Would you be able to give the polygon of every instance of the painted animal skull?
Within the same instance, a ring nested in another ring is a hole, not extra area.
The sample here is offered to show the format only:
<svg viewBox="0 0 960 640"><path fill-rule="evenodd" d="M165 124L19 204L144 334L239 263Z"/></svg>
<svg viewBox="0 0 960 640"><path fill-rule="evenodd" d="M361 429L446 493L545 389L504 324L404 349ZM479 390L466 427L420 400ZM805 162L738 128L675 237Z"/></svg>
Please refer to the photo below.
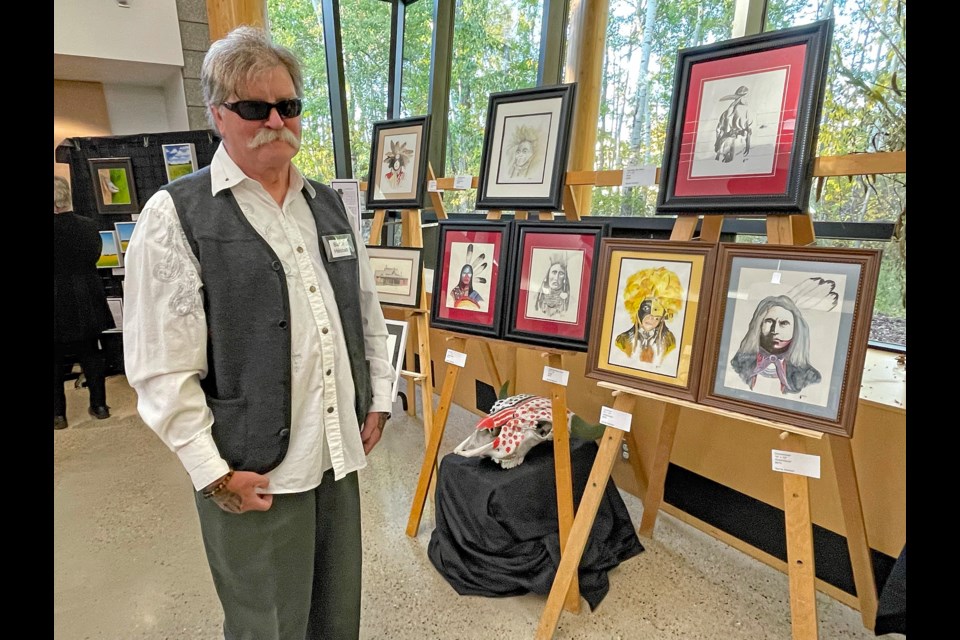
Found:
<svg viewBox="0 0 960 640"><path fill-rule="evenodd" d="M475 432L454 449L454 453L466 457L489 457L503 468L512 468L519 465L532 447L540 443L553 439L552 408L551 400L547 398L528 394L520 394L497 401L491 409L489 415L479 421ZM567 418L569 427L573 414L568 409Z"/></svg>

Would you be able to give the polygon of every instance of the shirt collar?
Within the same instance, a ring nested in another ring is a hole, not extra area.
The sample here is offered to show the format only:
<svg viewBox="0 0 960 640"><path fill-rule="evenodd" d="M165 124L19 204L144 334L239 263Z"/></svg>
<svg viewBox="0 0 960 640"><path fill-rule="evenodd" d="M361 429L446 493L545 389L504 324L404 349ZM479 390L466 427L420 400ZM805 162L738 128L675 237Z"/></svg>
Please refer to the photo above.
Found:
<svg viewBox="0 0 960 640"><path fill-rule="evenodd" d="M221 190L233 188L245 180L251 180L236 164L230 156L221 141L210 164L212 196L216 196ZM300 191L305 188L311 199L317 196L313 186L303 176L295 165L290 163L290 190Z"/></svg>

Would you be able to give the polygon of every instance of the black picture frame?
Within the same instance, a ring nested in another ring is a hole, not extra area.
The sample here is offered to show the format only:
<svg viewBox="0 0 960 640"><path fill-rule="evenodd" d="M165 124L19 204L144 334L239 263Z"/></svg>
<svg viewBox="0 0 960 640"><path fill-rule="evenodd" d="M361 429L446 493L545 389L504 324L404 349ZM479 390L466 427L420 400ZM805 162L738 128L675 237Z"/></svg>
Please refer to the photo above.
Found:
<svg viewBox="0 0 960 640"><path fill-rule="evenodd" d="M503 322L503 306L509 292L509 279L511 272L511 241L514 221L487 220L471 222L446 219L439 222L437 265L435 270L431 306L431 327L467 334L496 338L501 338ZM455 293L454 288L459 286L468 265L471 273L469 290Z"/></svg>
<svg viewBox="0 0 960 640"><path fill-rule="evenodd" d="M101 214L132 214L139 213L139 204L131 159L126 157L88 159L97 210Z"/></svg>
<svg viewBox="0 0 960 640"><path fill-rule="evenodd" d="M387 209L422 209L425 194L430 123L429 115L376 122L373 127L365 203L368 210ZM401 178L388 163L395 161L401 163Z"/></svg>
<svg viewBox="0 0 960 640"><path fill-rule="evenodd" d="M505 339L531 344L582 352L587 351L590 331L601 239L607 235L608 227L605 223L567 223L528 221L517 221L514 228L511 262L513 266L509 301L506 307L507 320L504 335Z"/></svg>
<svg viewBox="0 0 960 640"><path fill-rule="evenodd" d="M492 93L489 97L485 132L475 207L480 210L557 211L562 210L562 199L569 149L569 141L576 88L576 82L514 91ZM514 148L513 160L520 157L526 159L521 168L507 162Z"/></svg>
<svg viewBox="0 0 960 640"><path fill-rule="evenodd" d="M832 18L805 25L680 50L677 59L674 88L665 140L656 213L660 215L685 214L775 213L802 213L808 204L833 31Z"/></svg>

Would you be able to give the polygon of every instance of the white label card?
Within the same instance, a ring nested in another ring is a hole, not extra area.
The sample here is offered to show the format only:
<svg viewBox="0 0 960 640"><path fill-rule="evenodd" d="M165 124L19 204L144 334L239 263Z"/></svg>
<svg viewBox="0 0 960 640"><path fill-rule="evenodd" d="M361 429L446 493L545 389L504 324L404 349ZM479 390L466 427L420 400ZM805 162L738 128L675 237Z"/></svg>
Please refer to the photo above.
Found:
<svg viewBox="0 0 960 640"><path fill-rule="evenodd" d="M450 349L446 350L445 362L463 368L465 365L466 359L466 355L467 354Z"/></svg>
<svg viewBox="0 0 960 640"><path fill-rule="evenodd" d="M600 423L606 426L614 427L623 431L629 432L631 428L632 414L616 410L606 406L602 406L600 416Z"/></svg>
<svg viewBox="0 0 960 640"><path fill-rule="evenodd" d="M438 189L436 180L428 180L427 185L427 192L440 192L443 191Z"/></svg>
<svg viewBox="0 0 960 640"><path fill-rule="evenodd" d="M472 176L468 175L459 175L454 177L454 189L468 189L472 187Z"/></svg>
<svg viewBox="0 0 960 640"><path fill-rule="evenodd" d="M545 365L542 379L545 381L557 384L566 387L568 383L569 375L569 371L555 368Z"/></svg>
<svg viewBox="0 0 960 640"><path fill-rule="evenodd" d="M625 167L623 171L622 186L653 186L656 182L656 166L632 166Z"/></svg>
<svg viewBox="0 0 960 640"><path fill-rule="evenodd" d="M772 450L772 467L774 471L806 476L820 479L820 456L780 450Z"/></svg>

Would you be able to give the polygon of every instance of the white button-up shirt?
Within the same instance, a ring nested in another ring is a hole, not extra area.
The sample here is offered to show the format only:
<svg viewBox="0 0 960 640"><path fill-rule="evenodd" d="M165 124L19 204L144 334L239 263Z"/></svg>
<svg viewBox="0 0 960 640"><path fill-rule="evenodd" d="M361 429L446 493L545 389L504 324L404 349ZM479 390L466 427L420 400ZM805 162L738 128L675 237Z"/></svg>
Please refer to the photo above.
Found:
<svg viewBox="0 0 960 640"><path fill-rule="evenodd" d="M211 164L212 192L230 188L245 217L277 254L286 274L290 308L291 364L291 430L288 451L282 463L269 473L268 494L306 491L319 485L324 472L333 467L336 479L367 466L354 407L355 393L338 306L322 261L320 241L313 216L302 191L314 198L315 190L291 164L290 185L281 207L256 180L246 177L220 145ZM142 419L180 459L198 491L229 471L211 435L213 416L199 382L207 374L207 326L202 302L200 266L186 239L169 192L160 190L144 204L126 253L124 292L124 347L126 376L138 395L138 410ZM365 349L370 371L373 395L370 411L391 411L393 370L387 351L387 332L362 238L354 237L360 266L360 303Z"/></svg>

